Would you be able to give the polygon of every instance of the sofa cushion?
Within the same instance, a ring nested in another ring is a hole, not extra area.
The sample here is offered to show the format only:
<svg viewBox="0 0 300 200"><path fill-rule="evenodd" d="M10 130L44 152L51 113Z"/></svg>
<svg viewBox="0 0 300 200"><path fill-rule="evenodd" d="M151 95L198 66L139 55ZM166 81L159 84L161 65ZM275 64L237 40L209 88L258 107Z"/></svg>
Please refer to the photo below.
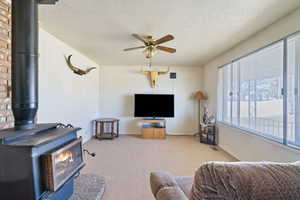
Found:
<svg viewBox="0 0 300 200"><path fill-rule="evenodd" d="M239 162L233 163L211 162L201 166L196 173L192 190L190 196L190 200L215 199L222 199L226 200L233 199L241 200L245 199L250 200L296 200L300 199L300 162L291 164L269 163L264 162L260 163L253 163Z"/></svg>

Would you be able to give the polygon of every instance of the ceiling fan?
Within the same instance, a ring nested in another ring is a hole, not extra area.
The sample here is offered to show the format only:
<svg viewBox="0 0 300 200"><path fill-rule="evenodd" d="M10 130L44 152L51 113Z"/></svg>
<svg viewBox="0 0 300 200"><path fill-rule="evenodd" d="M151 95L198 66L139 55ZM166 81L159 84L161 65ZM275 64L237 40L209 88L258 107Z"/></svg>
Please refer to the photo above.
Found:
<svg viewBox="0 0 300 200"><path fill-rule="evenodd" d="M144 49L144 51L143 51L146 57L146 58L150 58L159 50L164 51L170 53L175 53L176 51L176 49L168 47L162 46L159 45L161 44L170 41L174 39L174 36L173 36L169 34L157 40L154 40L152 36L141 36L137 34L132 34L132 36L141 41L144 43L144 46L135 47L131 48L124 49L124 51L129 51L139 49Z"/></svg>

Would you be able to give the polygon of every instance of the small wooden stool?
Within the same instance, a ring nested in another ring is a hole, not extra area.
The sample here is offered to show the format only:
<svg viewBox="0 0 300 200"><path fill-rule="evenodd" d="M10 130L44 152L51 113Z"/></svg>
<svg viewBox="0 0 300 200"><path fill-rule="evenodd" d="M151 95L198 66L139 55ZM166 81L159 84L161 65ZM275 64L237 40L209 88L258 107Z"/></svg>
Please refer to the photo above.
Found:
<svg viewBox="0 0 300 200"><path fill-rule="evenodd" d="M105 139L114 139L115 137L119 137L119 121L121 120L114 118L102 118L94 120L95 124L95 138L100 140ZM108 128L111 131L105 132L105 127L107 124ZM116 132L115 131L116 128ZM116 127L115 126L116 124Z"/></svg>

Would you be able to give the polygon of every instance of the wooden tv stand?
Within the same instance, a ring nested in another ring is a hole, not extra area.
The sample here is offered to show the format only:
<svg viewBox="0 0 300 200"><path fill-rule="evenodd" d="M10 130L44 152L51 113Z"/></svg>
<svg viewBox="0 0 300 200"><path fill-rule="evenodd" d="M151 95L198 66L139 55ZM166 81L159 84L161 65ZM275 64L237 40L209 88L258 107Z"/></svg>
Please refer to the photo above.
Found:
<svg viewBox="0 0 300 200"><path fill-rule="evenodd" d="M162 119L143 119L142 121L141 119L142 127L142 138L147 139L165 139L166 137L166 120Z"/></svg>

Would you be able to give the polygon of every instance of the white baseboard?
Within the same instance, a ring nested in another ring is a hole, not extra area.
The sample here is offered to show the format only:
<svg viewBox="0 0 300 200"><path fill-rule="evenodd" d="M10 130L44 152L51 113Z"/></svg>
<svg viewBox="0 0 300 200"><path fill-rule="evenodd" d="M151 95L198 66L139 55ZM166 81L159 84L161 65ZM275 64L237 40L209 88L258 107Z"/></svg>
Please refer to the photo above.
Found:
<svg viewBox="0 0 300 200"><path fill-rule="evenodd" d="M172 133L168 132L167 135L173 136L171 135L176 136L192 136L196 133ZM125 133L120 133L120 135L141 135L141 133L138 133L134 132L136 133L132 132L127 132Z"/></svg>

